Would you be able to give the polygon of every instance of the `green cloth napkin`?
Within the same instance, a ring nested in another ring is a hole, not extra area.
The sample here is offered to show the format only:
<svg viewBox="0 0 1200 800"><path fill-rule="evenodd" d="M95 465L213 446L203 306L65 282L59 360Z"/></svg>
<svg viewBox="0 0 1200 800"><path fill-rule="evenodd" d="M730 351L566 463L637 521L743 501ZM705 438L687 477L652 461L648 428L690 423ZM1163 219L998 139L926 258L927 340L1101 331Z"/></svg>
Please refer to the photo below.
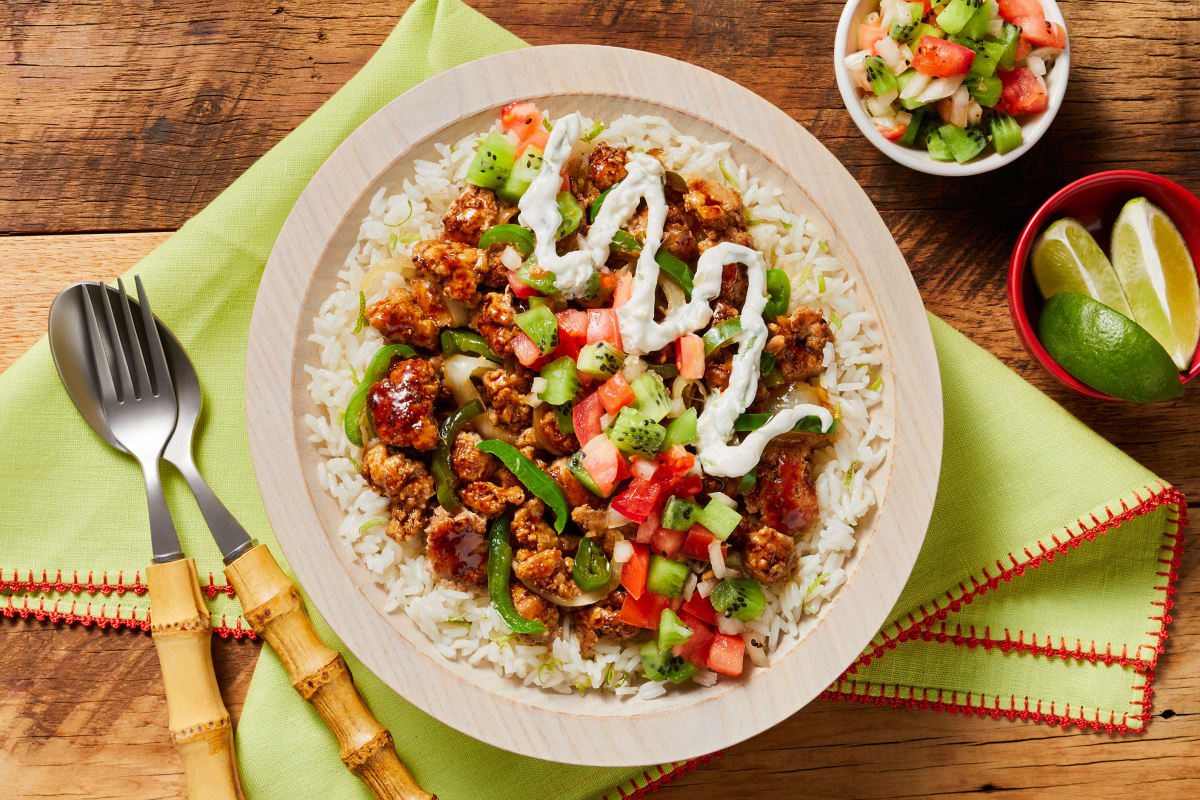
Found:
<svg viewBox="0 0 1200 800"><path fill-rule="evenodd" d="M952 329L931 317L945 395L945 444L938 500L921 556L902 597L875 642L826 697L1034 719L1120 731L1140 731L1149 715L1149 685L1169 619L1169 588L1182 544L1183 496L1099 437ZM190 351L207 396L196 458L215 489L245 526L283 562L257 492L244 429L243 368L248 322L262 268L284 218L310 176L343 138L378 108L414 84L453 65L524 44L456 0L417 0L361 73L132 271L142 275L157 312ZM44 339L0 377L0 486L0 609L5 615L148 629L148 613L142 569L151 557L140 472L85 427L59 385ZM675 775L676 765L634 769L581 769L518 757L455 733L408 705L350 656L356 681L379 718L395 733L402 756L425 787L445 798L525 798L534 785L542 795L577 800L633 794ZM295 695L272 651L263 649L237 730L242 774L250 798L370 797L340 764L333 740L311 708ZM221 635L245 635L246 627L220 569L221 558L182 480L170 473L165 486L185 551L196 559ZM335 639L315 613L317 627L331 644Z"/></svg>

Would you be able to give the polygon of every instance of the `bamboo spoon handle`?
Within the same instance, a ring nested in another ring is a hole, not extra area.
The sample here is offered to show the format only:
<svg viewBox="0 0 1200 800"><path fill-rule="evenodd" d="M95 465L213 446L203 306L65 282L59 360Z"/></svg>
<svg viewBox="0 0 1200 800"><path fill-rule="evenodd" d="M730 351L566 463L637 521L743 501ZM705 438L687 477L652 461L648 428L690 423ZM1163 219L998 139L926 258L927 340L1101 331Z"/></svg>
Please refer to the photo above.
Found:
<svg viewBox="0 0 1200 800"><path fill-rule="evenodd" d="M165 685L170 732L184 766L188 797L192 800L244 800L238 777L231 719L220 695L211 657L211 618L200 592L194 559L189 558L148 566L147 573L151 606L151 631L158 655Z"/></svg>
<svg viewBox="0 0 1200 800"><path fill-rule="evenodd" d="M314 630L296 586L288 579L264 545L258 545L235 560L225 571L241 602L248 623L277 653L298 693L315 707L335 736L343 762L381 800L437 800L418 786L397 755L391 735L373 715L354 686L351 674L342 655L325 645Z"/></svg>

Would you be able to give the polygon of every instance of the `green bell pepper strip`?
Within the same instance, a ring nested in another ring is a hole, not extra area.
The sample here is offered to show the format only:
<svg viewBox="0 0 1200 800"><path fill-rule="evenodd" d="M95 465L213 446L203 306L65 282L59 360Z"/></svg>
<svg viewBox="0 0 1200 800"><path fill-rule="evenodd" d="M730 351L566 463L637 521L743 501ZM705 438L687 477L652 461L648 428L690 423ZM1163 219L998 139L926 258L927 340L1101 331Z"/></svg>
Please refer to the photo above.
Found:
<svg viewBox="0 0 1200 800"><path fill-rule="evenodd" d="M397 356L409 358L416 354L410 346L402 344L390 344L380 348L370 362L361 382L348 402L343 421L344 430L348 440L354 445L359 447L363 446L363 441L361 428L362 418L366 410L366 402L371 386L386 376L392 360Z"/></svg>
<svg viewBox="0 0 1200 800"><path fill-rule="evenodd" d="M741 333L743 329L740 316L722 321L705 333L702 338L704 343L706 357L714 351Z"/></svg>
<svg viewBox="0 0 1200 800"><path fill-rule="evenodd" d="M527 634L537 634L545 631L545 624L538 620L529 620L520 615L513 602L510 590L511 573L513 554L511 545L509 541L510 517L506 515L493 522L490 528L487 566L488 590L492 605L508 627L516 633Z"/></svg>
<svg viewBox="0 0 1200 800"><path fill-rule="evenodd" d="M769 413L742 413L735 421L734 430L745 432L757 430L767 423L773 415ZM814 415L809 415L800 419L791 430L797 432L807 432L832 434L836 432L838 423L834 420L829 430L822 430L820 417Z"/></svg>
<svg viewBox="0 0 1200 800"><path fill-rule="evenodd" d="M694 287L693 276L689 267L684 262L665 250L661 249L656 252L655 260L664 274L678 284L683 291L686 299L690 300Z"/></svg>
<svg viewBox="0 0 1200 800"><path fill-rule="evenodd" d="M527 258L535 249L535 240L531 231L519 225L508 223L492 226L480 238L478 247L485 250L493 244L501 243L514 245L523 258Z"/></svg>
<svg viewBox="0 0 1200 800"><path fill-rule="evenodd" d="M462 329L452 329L443 331L440 336L440 342L443 353L448 355L462 353L478 355L498 363L502 363L502 359L492 351L490 347L480 334L473 331Z"/></svg>
<svg viewBox="0 0 1200 800"><path fill-rule="evenodd" d="M776 362L776 358L773 354L764 352L760 358L760 375L767 375L773 370Z"/></svg>
<svg viewBox="0 0 1200 800"><path fill-rule="evenodd" d="M778 368L772 368L771 370L763 374L761 380L762 385L768 389L774 388L785 383L783 376Z"/></svg>
<svg viewBox="0 0 1200 800"><path fill-rule="evenodd" d="M476 445L477 449L496 456L509 471L532 493L547 504L555 514L554 526L557 533L562 534L570 514L566 499L561 489L555 481L511 444L497 440L483 440Z"/></svg>
<svg viewBox="0 0 1200 800"><path fill-rule="evenodd" d="M790 301L791 288L790 280L785 271L778 269L768 269L766 273L766 286L769 297L763 311L763 318L769 322L773 322L778 317L786 314Z"/></svg>
<svg viewBox="0 0 1200 800"><path fill-rule="evenodd" d="M473 399L452 414L443 423L440 429L440 436L435 450L432 466L439 504L450 513L456 512L460 505L454 490L457 482L451 467L451 450L453 441L462 427L468 422L484 412L480 400Z"/></svg>
<svg viewBox="0 0 1200 800"><path fill-rule="evenodd" d="M609 561L599 547L590 539L585 537L580 541L575 559L572 574L575 583L584 591L592 591L602 588L608 584L611 576L611 569Z"/></svg>
<svg viewBox="0 0 1200 800"><path fill-rule="evenodd" d="M740 479L738 489L740 494L745 495L749 493L755 488L757 477L757 466Z"/></svg>
<svg viewBox="0 0 1200 800"><path fill-rule="evenodd" d="M556 234L556 240L561 240L577 230L584 216L584 212L574 197L568 192L560 192L557 196L557 207L562 220Z"/></svg>
<svg viewBox="0 0 1200 800"><path fill-rule="evenodd" d="M636 238L626 231L622 229L618 229L614 234L611 240L610 247L627 252L638 252L642 249L642 245Z"/></svg>
<svg viewBox="0 0 1200 800"><path fill-rule="evenodd" d="M589 224L593 224L596 219L604 200L613 187L610 187L601 193L591 205L588 210L588 220Z"/></svg>

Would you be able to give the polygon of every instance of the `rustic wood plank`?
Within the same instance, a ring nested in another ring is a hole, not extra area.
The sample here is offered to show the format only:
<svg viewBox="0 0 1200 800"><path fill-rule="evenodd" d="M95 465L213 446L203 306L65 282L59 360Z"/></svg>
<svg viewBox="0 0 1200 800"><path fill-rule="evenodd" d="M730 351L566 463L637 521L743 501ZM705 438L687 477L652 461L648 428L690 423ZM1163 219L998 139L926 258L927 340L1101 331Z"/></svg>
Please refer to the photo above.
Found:
<svg viewBox="0 0 1200 800"><path fill-rule="evenodd" d="M1147 466L1177 483L1193 497L1192 516L1200 515L1200 461L1191 452L1200 441L1200 393L1166 406L1100 405L1066 393L1027 358L1008 322L1002 279L1008 249L1032 208L1067 180L1102 169L1130 167L1153 171L1200 190L1200 86L1191 72L1200 54L1200 18L1193 0L1125 0L1103 4L1063 1L1073 46L1073 74L1065 106L1046 139L1018 163L992 175L961 181L920 176L891 163L863 142L847 118L831 79L828 53L841 2L787 3L647 0L574 5L542 0L472 0L473 5L532 43L591 42L653 50L714 69L763 95L808 126L848 167L878 205L911 265L928 306ZM400 9L382 0L282 0L268 5L206 0L178 6L145 0L8 1L0 11L0 233L172 230L205 204L357 70L387 33ZM1143 737L1124 739L1042 726L820 702L664 790L664 798L795 797L800 780L806 797L930 797L1015 792L1024 797L1108 795L1136 790L1157 797L1195 797L1200 788L1200 623L1187 611L1200 605L1200 550L1186 554L1170 643L1156 677L1155 719ZM0 782L10 797L180 797L183 778L167 735L165 706L151 639L144 635L4 621L0 627ZM45 309L56 290L72 280L118 275L166 234L130 236L0 238L0 369L43 331ZM214 655L226 702L237 717L257 652L252 643L218 642Z"/></svg>
<svg viewBox="0 0 1200 800"><path fill-rule="evenodd" d="M68 284L84 280L109 280L125 272L170 235L167 231L123 234L85 234L65 236L28 236L0 237L0 371L4 370L44 334L47 314L55 295Z"/></svg>

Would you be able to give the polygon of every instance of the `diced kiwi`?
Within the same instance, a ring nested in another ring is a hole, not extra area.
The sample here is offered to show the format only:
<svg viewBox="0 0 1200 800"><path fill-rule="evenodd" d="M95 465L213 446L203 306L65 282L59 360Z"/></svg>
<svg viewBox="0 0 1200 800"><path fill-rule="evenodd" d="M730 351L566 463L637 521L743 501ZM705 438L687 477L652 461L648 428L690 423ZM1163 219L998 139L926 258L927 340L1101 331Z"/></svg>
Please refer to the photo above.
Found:
<svg viewBox="0 0 1200 800"><path fill-rule="evenodd" d="M682 596L684 586L690 571L686 564L654 553L651 557L648 570L646 587L653 593L663 597L677 598Z"/></svg>
<svg viewBox="0 0 1200 800"><path fill-rule="evenodd" d="M655 422L661 421L671 410L671 403L662 380L655 372L645 372L631 383L631 387L637 399L634 406L645 417Z"/></svg>
<svg viewBox="0 0 1200 800"><path fill-rule="evenodd" d="M517 203L528 188L530 184L540 171L543 160L543 152L539 147L531 146L526 148L516 161L503 184L497 191L497 196L502 200L509 203Z"/></svg>
<svg viewBox="0 0 1200 800"><path fill-rule="evenodd" d="M983 0L950 0L943 11L936 16L937 25L948 34L959 34L983 4Z"/></svg>
<svg viewBox="0 0 1200 800"><path fill-rule="evenodd" d="M938 129L939 133L956 162L965 163L980 153L987 146L987 138L979 129L971 127L962 129L950 124L945 124Z"/></svg>
<svg viewBox="0 0 1200 800"><path fill-rule="evenodd" d="M641 455L647 458L653 458L657 453L665 437L666 432L664 427L647 418L633 408L627 406L621 410L614 422L607 432L610 439L623 453Z"/></svg>
<svg viewBox="0 0 1200 800"><path fill-rule="evenodd" d="M932 127L926 134L926 147L929 154L930 158L936 161L950 161L954 160L953 155L947 144L941 135L940 129Z"/></svg>
<svg viewBox="0 0 1200 800"><path fill-rule="evenodd" d="M598 378L609 378L622 368L625 356L608 342L600 341L595 343L584 346L581 350L577 360L577 368L579 372Z"/></svg>
<svg viewBox="0 0 1200 800"><path fill-rule="evenodd" d="M754 619L760 615L765 607L765 597L759 584L751 579L737 578L735 579L725 579L712 590L709 599L715 610L722 615L746 622Z"/></svg>
<svg viewBox="0 0 1200 800"><path fill-rule="evenodd" d="M665 505L661 514L661 527L673 530L686 530L699 520L701 513L701 509L693 500L672 496Z"/></svg>
<svg viewBox="0 0 1200 800"><path fill-rule="evenodd" d="M870 83L873 91L877 96L886 94L895 89L897 85L895 76L881 57L877 56L867 56L863 63L867 79Z"/></svg>
<svg viewBox="0 0 1200 800"><path fill-rule="evenodd" d="M991 116L990 127L992 138L992 144L998 153L1003 154L1010 152L1020 146L1023 140L1020 126L1014 118L1003 112L996 112Z"/></svg>
<svg viewBox="0 0 1200 800"><path fill-rule="evenodd" d="M698 669L696 665L679 656L675 655L669 650L659 650L655 642L651 641L643 645L640 652L644 673L648 679L658 681L668 680L677 684L691 677Z"/></svg>
<svg viewBox="0 0 1200 800"><path fill-rule="evenodd" d="M602 492L589 473L587 472L582 463L583 454L582 451L578 451L568 459L567 464L568 469L578 482L586 488L590 492L599 497L607 496Z"/></svg>
<svg viewBox="0 0 1200 800"><path fill-rule="evenodd" d="M480 144L466 174L467 182L480 187L492 189L500 189L508 179L513 169L515 153L515 145L500 131L491 131Z"/></svg>
<svg viewBox="0 0 1200 800"><path fill-rule="evenodd" d="M994 107L1000 98L1002 90L1002 82L997 76L969 76L966 82L970 97L984 107Z"/></svg>

